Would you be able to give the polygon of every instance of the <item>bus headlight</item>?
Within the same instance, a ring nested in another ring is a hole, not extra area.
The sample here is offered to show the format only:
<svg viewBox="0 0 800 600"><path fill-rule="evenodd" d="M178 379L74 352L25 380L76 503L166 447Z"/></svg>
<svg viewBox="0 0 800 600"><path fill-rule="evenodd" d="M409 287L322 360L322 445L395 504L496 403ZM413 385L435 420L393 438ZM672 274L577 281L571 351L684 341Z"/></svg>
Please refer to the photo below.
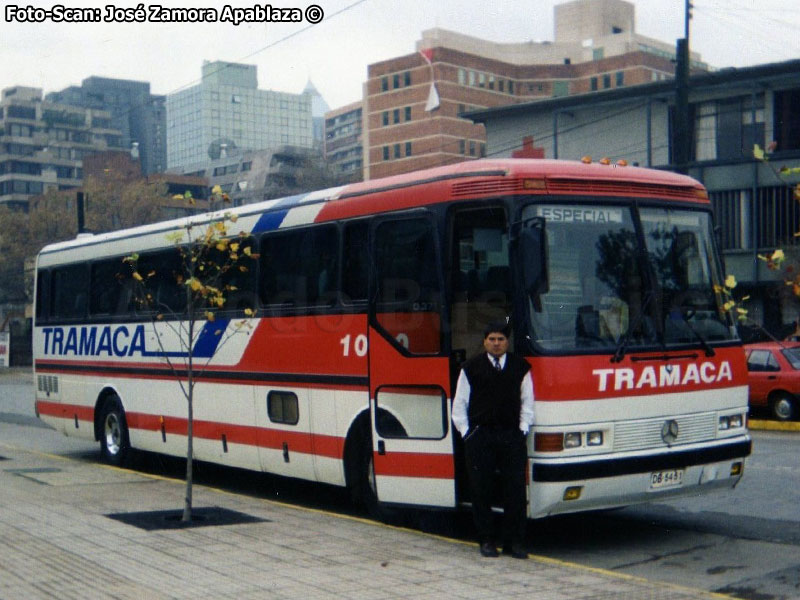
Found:
<svg viewBox="0 0 800 600"><path fill-rule="evenodd" d="M731 429L742 428L744 425L744 416L741 414L735 414L733 415L719 416L719 421L718 430L723 431Z"/></svg>
<svg viewBox="0 0 800 600"><path fill-rule="evenodd" d="M599 446L603 444L603 431L591 431L587 433L586 442L587 446Z"/></svg>
<svg viewBox="0 0 800 600"><path fill-rule="evenodd" d="M568 432L564 434L564 448L576 448L581 446L582 440L582 436L580 432Z"/></svg>

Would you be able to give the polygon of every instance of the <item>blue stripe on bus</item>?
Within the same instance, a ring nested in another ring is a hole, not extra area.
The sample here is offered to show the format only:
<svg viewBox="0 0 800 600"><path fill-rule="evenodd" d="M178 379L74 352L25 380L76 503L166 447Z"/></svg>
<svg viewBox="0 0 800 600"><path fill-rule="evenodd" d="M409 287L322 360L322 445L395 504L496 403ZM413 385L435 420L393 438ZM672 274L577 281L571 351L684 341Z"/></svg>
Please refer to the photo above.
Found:
<svg viewBox="0 0 800 600"><path fill-rule="evenodd" d="M218 319L214 321L206 321L203 328L198 337L197 341L194 346L192 354L194 358L209 358L213 357L227 327L231 319ZM143 357L162 358L188 358L188 352L182 351L142 350L141 354Z"/></svg>
<svg viewBox="0 0 800 600"><path fill-rule="evenodd" d="M206 321L204 326L193 349L193 356L199 358L209 358L213 357L216 350L231 319L218 319L214 321Z"/></svg>
<svg viewBox="0 0 800 600"><path fill-rule="evenodd" d="M302 194L284 198L277 202L271 210L262 214L252 229L252 233L258 233L275 230L279 228L290 209L299 204L302 200L306 198L308 194Z"/></svg>

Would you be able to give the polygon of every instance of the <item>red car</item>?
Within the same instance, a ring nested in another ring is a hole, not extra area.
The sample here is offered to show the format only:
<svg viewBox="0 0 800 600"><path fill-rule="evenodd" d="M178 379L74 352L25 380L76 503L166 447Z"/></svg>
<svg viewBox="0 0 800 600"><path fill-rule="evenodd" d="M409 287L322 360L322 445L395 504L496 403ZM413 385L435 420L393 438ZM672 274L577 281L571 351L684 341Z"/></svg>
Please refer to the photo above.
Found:
<svg viewBox="0 0 800 600"><path fill-rule="evenodd" d="M751 407L763 407L768 408L773 417L782 421L790 420L796 416L800 407L798 396L800 396L800 342L785 342L768 342L745 345L749 380L749 403Z"/></svg>

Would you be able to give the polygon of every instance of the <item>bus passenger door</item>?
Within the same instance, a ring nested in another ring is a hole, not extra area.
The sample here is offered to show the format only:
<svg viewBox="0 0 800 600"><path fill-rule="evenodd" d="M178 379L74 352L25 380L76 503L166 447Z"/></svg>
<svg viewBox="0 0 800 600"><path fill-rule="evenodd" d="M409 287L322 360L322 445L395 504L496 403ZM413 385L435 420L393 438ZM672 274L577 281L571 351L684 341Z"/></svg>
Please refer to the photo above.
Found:
<svg viewBox="0 0 800 600"><path fill-rule="evenodd" d="M380 220L373 225L372 245L373 267L370 309L369 346L370 404L375 492L380 502L411 505L448 507L455 506L455 490L452 436L450 422L450 385L449 360L442 349L442 317L443 303L442 280L435 221L425 215Z"/></svg>

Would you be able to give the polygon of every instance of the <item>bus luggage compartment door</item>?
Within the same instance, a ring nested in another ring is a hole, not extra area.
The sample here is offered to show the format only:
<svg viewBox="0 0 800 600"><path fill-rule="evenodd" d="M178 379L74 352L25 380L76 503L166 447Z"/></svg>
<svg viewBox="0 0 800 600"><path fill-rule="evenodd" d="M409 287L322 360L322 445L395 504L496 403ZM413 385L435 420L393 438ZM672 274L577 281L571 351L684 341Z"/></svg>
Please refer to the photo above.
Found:
<svg viewBox="0 0 800 600"><path fill-rule="evenodd" d="M447 358L436 356L414 357L405 355L380 333L370 327L370 402L375 490L379 501L392 504L444 507L453 507L455 503L455 475L448 394L449 382L449 362Z"/></svg>

